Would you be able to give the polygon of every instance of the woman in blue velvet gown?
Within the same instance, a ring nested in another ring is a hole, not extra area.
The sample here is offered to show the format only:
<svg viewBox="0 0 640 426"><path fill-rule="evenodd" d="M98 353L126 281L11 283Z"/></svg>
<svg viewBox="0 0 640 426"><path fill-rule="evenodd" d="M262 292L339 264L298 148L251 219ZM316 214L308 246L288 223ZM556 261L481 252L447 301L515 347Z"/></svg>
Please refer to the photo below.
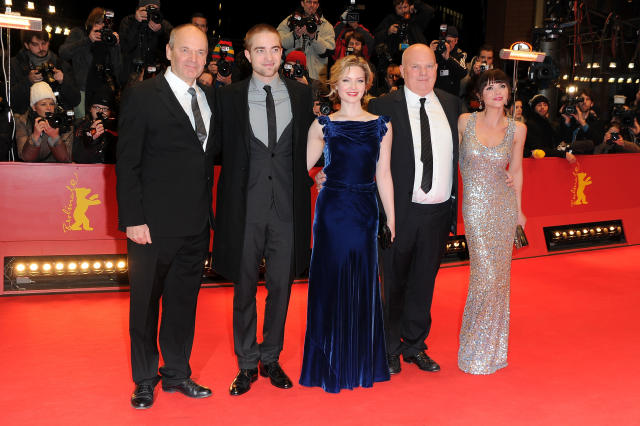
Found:
<svg viewBox="0 0 640 426"><path fill-rule="evenodd" d="M376 194L377 188L384 208L391 233L395 236L395 218L393 204L393 189L390 171L391 127L388 118L371 114L362 109L362 98L372 78L370 69L363 59L350 55L338 61L331 69L331 92L334 98L340 98L341 109L330 116L319 117L310 127L307 150L307 165L310 170L323 152L325 157L324 171L326 179L317 200L313 229L314 242L309 275L307 326L300 384L307 386L318 386L331 393L356 387L371 387L374 382L389 380L377 263L378 208Z"/></svg>

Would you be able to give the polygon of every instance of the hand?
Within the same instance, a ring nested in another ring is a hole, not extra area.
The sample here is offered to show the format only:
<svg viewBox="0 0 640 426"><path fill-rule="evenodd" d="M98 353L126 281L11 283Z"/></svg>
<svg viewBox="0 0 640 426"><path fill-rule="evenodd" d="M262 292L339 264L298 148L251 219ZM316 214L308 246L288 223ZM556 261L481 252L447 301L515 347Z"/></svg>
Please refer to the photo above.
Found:
<svg viewBox="0 0 640 426"><path fill-rule="evenodd" d="M154 32L158 32L162 27L162 24L160 23L156 23L150 20L148 23L149 28Z"/></svg>
<svg viewBox="0 0 640 426"><path fill-rule="evenodd" d="M566 160L570 163L568 164L573 164L577 161L576 157L572 153L568 152L566 154Z"/></svg>
<svg viewBox="0 0 640 426"><path fill-rule="evenodd" d="M387 221L387 225L391 233L391 241L392 243L395 239L395 222L391 222Z"/></svg>
<svg viewBox="0 0 640 426"><path fill-rule="evenodd" d="M90 133L92 133L92 137L94 140L101 136L104 132L104 126L101 120L97 120L92 123L90 129L96 130Z"/></svg>
<svg viewBox="0 0 640 426"><path fill-rule="evenodd" d="M305 76L301 77L297 77L296 80L301 83L305 85L309 85L309 84Z"/></svg>
<svg viewBox="0 0 640 426"><path fill-rule="evenodd" d="M50 126L47 120L44 120L45 125L44 128L44 133L50 137L52 138L56 138L60 136L60 129L58 128L54 128Z"/></svg>
<svg viewBox="0 0 640 426"><path fill-rule="evenodd" d="M135 13L135 18L138 22L142 22L147 20L147 17L146 6L142 6L137 9Z"/></svg>
<svg viewBox="0 0 640 426"><path fill-rule="evenodd" d="M35 70L30 70L28 77L29 80L32 84L43 80L43 76L42 75L39 71L34 69Z"/></svg>
<svg viewBox="0 0 640 426"><path fill-rule="evenodd" d="M216 80L224 85L228 85L232 83L231 75L225 77L218 74L216 75Z"/></svg>
<svg viewBox="0 0 640 426"><path fill-rule="evenodd" d="M126 226L126 235L129 239L138 244L150 244L152 243L148 226L145 224L141 225L133 226Z"/></svg>
<svg viewBox="0 0 640 426"><path fill-rule="evenodd" d="M316 100L317 101L314 101L313 109L313 113L317 116L323 115L320 112L320 101Z"/></svg>
<svg viewBox="0 0 640 426"><path fill-rule="evenodd" d="M618 139L614 141L614 143L622 147L624 147L624 145L625 141L621 138L618 138Z"/></svg>
<svg viewBox="0 0 640 426"><path fill-rule="evenodd" d="M216 75L218 74L218 67L216 62L211 62L207 65L207 69L211 74Z"/></svg>
<svg viewBox="0 0 640 426"><path fill-rule="evenodd" d="M32 135L32 139L34 140L38 140L45 131L45 129L48 123L47 123L46 119L39 117L37 118L36 118Z"/></svg>
<svg viewBox="0 0 640 426"><path fill-rule="evenodd" d="M518 215L517 224L521 226L524 230L525 226L527 219L525 215L520 211L519 210Z"/></svg>
<svg viewBox="0 0 640 426"><path fill-rule="evenodd" d="M114 37L115 35L116 41L116 45L119 44L119 34L117 32L113 32Z"/></svg>
<svg viewBox="0 0 640 426"><path fill-rule="evenodd" d="M294 29L294 33L296 37L296 38L300 38L305 34L307 33L306 28L305 26L296 26Z"/></svg>
<svg viewBox="0 0 640 426"><path fill-rule="evenodd" d="M62 84L64 77L64 76L63 72L59 69L55 67L53 69L54 73L53 74L54 81L55 79L58 83Z"/></svg>
<svg viewBox="0 0 640 426"><path fill-rule="evenodd" d="M316 175L315 178L316 186L318 191L320 191L321 190L324 183L327 180L326 175L321 169Z"/></svg>
<svg viewBox="0 0 640 426"><path fill-rule="evenodd" d="M505 182L509 188L514 188L514 181L513 177L509 171L505 171L506 177Z"/></svg>
<svg viewBox="0 0 640 426"><path fill-rule="evenodd" d="M397 34L399 25L398 24L394 24L390 26L388 30L388 35Z"/></svg>
<svg viewBox="0 0 640 426"><path fill-rule="evenodd" d="M306 32L306 30L305 28L305 32L307 33L307 36L309 39L315 39L316 37L317 32L311 33L310 33Z"/></svg>
<svg viewBox="0 0 640 426"><path fill-rule="evenodd" d="M480 72L480 70L481 62L476 60L473 65L473 67L472 69L474 74L479 74Z"/></svg>

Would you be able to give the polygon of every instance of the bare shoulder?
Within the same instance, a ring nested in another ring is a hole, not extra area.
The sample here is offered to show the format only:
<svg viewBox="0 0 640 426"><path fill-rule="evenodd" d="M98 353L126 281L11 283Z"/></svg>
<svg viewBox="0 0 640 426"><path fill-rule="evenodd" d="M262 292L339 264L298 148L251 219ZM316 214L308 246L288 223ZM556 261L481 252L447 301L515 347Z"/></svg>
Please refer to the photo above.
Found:
<svg viewBox="0 0 640 426"><path fill-rule="evenodd" d="M471 116L471 113L464 113L460 115L458 121L458 127L462 129L464 129L465 128L468 121Z"/></svg>
<svg viewBox="0 0 640 426"><path fill-rule="evenodd" d="M515 124L516 125L515 130L515 134L520 138L524 138L525 135L526 137L527 129L527 128L525 124L521 122L516 121Z"/></svg>

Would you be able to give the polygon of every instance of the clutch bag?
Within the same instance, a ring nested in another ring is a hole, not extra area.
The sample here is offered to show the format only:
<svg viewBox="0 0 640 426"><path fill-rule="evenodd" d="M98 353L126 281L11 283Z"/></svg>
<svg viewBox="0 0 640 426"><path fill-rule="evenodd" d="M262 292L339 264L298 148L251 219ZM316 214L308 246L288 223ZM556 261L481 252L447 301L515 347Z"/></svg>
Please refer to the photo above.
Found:
<svg viewBox="0 0 640 426"><path fill-rule="evenodd" d="M517 225L514 240L514 244L517 249L522 248L528 246L528 241L526 235L522 226L521 225Z"/></svg>
<svg viewBox="0 0 640 426"><path fill-rule="evenodd" d="M380 245L382 249L386 249L390 248L392 243L391 238L391 233L390 229L386 223L386 217L385 213L381 209L379 213L379 219L378 238Z"/></svg>

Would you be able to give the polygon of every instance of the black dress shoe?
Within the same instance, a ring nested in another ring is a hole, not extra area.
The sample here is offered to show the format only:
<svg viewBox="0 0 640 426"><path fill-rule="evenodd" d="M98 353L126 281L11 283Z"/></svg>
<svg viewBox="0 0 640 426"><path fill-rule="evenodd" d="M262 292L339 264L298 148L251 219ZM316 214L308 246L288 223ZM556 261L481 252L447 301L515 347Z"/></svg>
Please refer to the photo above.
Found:
<svg viewBox="0 0 640 426"><path fill-rule="evenodd" d="M414 363L422 370L431 372L435 372L440 371L440 366L423 351L422 351L410 357L404 357L404 361L408 363Z"/></svg>
<svg viewBox="0 0 640 426"><path fill-rule="evenodd" d="M264 377L269 377L272 385L279 388L284 389L288 389L292 387L293 383L282 369L278 362L276 361L268 364L264 364L260 361L259 367L260 375Z"/></svg>
<svg viewBox="0 0 640 426"><path fill-rule="evenodd" d="M148 409L153 405L154 401L154 390L159 380L159 376L153 383L140 384L136 385L134 392L131 397L131 404L133 408L140 409Z"/></svg>
<svg viewBox="0 0 640 426"><path fill-rule="evenodd" d="M209 388L199 385L189 378L179 383L171 385L167 385L163 383L162 387L165 392L179 392L189 397L194 398L205 398L210 396L213 394Z"/></svg>
<svg viewBox="0 0 640 426"><path fill-rule="evenodd" d="M240 369L235 378L230 386L229 391L232 396L236 396L241 395L247 392L250 388L252 383L256 381L258 377L258 371L257 367L252 369Z"/></svg>
<svg viewBox="0 0 640 426"><path fill-rule="evenodd" d="M398 374L401 370L401 366L400 362L399 355L395 355L389 354L387 357L389 372L390 375Z"/></svg>

